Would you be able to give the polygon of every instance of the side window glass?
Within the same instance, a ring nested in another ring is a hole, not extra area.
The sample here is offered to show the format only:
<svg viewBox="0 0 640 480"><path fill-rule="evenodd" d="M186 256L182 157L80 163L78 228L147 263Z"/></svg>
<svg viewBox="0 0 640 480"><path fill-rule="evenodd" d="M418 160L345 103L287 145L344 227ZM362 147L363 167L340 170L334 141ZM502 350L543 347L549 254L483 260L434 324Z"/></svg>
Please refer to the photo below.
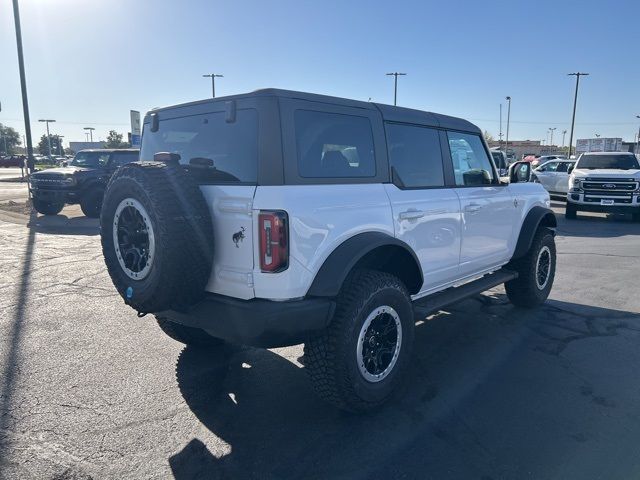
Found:
<svg viewBox="0 0 640 480"><path fill-rule="evenodd" d="M478 186L492 184L494 179L494 173L489 159L481 139L478 135L449 131L447 134L454 170L455 180L457 186Z"/></svg>
<svg viewBox="0 0 640 480"><path fill-rule="evenodd" d="M565 162L561 162L557 164L557 169L556 171L560 173L566 173L568 169L569 163Z"/></svg>
<svg viewBox="0 0 640 480"><path fill-rule="evenodd" d="M558 168L558 162L550 162L545 165L545 171L548 172L556 172Z"/></svg>
<svg viewBox="0 0 640 480"><path fill-rule="evenodd" d="M371 126L369 119L364 117L315 111L297 110L295 114L295 125L299 174L301 177L316 178L374 177L376 173L373 138Z"/></svg>
<svg viewBox="0 0 640 480"><path fill-rule="evenodd" d="M104 153L106 154L100 154L98 158L98 164L101 166L106 166L109 160L110 154L108 153Z"/></svg>
<svg viewBox="0 0 640 480"><path fill-rule="evenodd" d="M444 186L444 176L440 143L438 131L430 128L397 124L386 124L387 141L389 160L393 170L394 180L398 180L399 186L412 188Z"/></svg>

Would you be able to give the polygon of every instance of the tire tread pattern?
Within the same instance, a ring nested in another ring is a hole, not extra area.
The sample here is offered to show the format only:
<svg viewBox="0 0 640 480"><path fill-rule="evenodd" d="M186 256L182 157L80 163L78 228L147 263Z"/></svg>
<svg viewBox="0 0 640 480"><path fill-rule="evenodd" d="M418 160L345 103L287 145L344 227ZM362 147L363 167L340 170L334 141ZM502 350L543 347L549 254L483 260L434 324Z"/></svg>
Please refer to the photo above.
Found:
<svg viewBox="0 0 640 480"><path fill-rule="evenodd" d="M157 162L140 161L128 164L118 169L108 183L101 215L102 248L107 268L116 288L126 303L140 312L148 313L171 309L181 309L199 300L202 296L211 271L213 258L213 230L211 217L205 200L198 186L181 166ZM112 234L113 213L119 201L128 196L136 198L149 208L156 241L156 251L154 268L159 268L161 272L154 282L140 298L127 298L126 289L132 282L121 269L114 248Z"/></svg>
<svg viewBox="0 0 640 480"><path fill-rule="evenodd" d="M352 353L345 344L352 334L355 322L373 295L383 289L392 289L400 291L410 303L410 297L404 284L395 276L379 271L360 269L354 272L346 281L337 299L336 313L324 335L305 343L304 350L305 368L310 376L315 391L321 398L340 409L355 412L369 411L381 405L386 399L375 402L365 401L356 392L345 367L349 360L343 357ZM400 374L395 379L397 383L401 381ZM410 351L411 343L406 346Z"/></svg>

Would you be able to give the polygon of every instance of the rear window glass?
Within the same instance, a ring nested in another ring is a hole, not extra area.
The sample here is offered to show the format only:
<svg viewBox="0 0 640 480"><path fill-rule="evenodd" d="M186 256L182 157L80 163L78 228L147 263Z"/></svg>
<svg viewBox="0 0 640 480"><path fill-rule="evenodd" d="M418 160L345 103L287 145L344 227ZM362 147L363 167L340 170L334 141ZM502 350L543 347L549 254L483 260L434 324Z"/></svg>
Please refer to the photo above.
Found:
<svg viewBox="0 0 640 480"><path fill-rule="evenodd" d="M298 169L301 177L316 178L374 177L376 173L372 131L369 119L364 117L314 111L298 110L295 114L295 124L298 158Z"/></svg>
<svg viewBox="0 0 640 480"><path fill-rule="evenodd" d="M253 109L238 110L235 122L227 122L225 111L163 120L160 112L159 130L155 132L151 131L149 125L145 123L140 156L141 160L153 160L154 153L169 152L180 155L180 164L191 166L195 175L206 181L217 182L257 183L258 133L258 120L257 111Z"/></svg>
<svg viewBox="0 0 640 480"><path fill-rule="evenodd" d="M583 169L635 169L639 168L638 161L634 154L622 155L595 155L583 154L579 159L578 163L576 168Z"/></svg>
<svg viewBox="0 0 640 480"><path fill-rule="evenodd" d="M394 172L394 177L400 181L401 186L409 188L432 187L444 186L444 177L439 132L433 129L421 127L396 124L387 124L386 128L389 159Z"/></svg>

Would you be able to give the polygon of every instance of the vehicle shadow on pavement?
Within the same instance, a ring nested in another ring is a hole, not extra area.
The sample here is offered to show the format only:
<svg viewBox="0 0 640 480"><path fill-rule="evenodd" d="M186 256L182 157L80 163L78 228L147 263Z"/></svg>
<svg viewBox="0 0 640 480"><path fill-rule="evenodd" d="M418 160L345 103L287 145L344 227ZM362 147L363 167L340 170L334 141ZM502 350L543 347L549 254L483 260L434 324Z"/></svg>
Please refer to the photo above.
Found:
<svg viewBox="0 0 640 480"><path fill-rule="evenodd" d="M604 441L602 428L585 423L587 418L598 418L615 407L634 408L639 390L635 373L640 366L640 354L633 354L638 363L629 365L629 351L619 357L598 351L618 336L640 335L640 314L553 301L536 310L519 310L510 305L502 292L475 297L417 323L413 360L407 388L380 411L366 416L343 413L317 399L303 369L273 351L229 346L211 351L186 346L178 358L176 373L178 385L187 404L203 425L232 448L230 453L218 458L196 437L168 461L177 479L198 478L438 478L548 478L556 463L565 461L567 455L594 458L612 451L632 454L634 441L625 446ZM599 392L602 362L610 361L618 376L611 392ZM558 451L544 449L545 442ZM577 354L576 364L566 365ZM625 339L633 352L638 349ZM589 359L596 358L593 370Z"/></svg>
<svg viewBox="0 0 640 480"><path fill-rule="evenodd" d="M67 235L86 235L88 236L99 235L100 231L99 219L83 217L70 217L60 214L51 216L37 215L39 216L32 215L28 226L38 233L44 234Z"/></svg>
<svg viewBox="0 0 640 480"><path fill-rule="evenodd" d="M577 219L568 220L562 215L556 214L558 225L558 234L565 237L609 238L630 235L640 235L640 223L633 221L630 215L582 215L579 212Z"/></svg>
<svg viewBox="0 0 640 480"><path fill-rule="evenodd" d="M0 338L0 352L4 352L4 362L5 367L0 373L0 477L2 477L2 464L11 448L10 425L12 418L10 414L13 404L20 373L20 361L22 342L27 314L27 303L31 288L31 275L35 256L36 232L30 228L27 238L22 261L21 271L16 273L19 279L16 296L15 313L8 323L8 327ZM31 218L35 217L32 213Z"/></svg>

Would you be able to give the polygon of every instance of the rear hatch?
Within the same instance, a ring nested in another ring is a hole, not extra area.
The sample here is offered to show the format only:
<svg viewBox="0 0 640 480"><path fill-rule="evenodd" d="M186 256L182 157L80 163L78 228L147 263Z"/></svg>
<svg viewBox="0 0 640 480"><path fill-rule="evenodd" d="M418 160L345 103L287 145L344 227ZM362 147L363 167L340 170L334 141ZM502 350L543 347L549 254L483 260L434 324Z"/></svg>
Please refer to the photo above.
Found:
<svg viewBox="0 0 640 480"><path fill-rule="evenodd" d="M258 145L258 113L254 108L238 109L230 122L222 103L218 112L214 102L210 112L185 115L184 108L174 112L170 109L159 111L158 116L157 130L150 127L149 116L145 121L140 159L151 160L156 152L170 152L180 155L180 164L184 166L199 185L209 208L213 223L214 234L212 240L214 251L214 261L211 275L206 289L210 292L245 299L254 298L253 278L254 258L254 227L252 207L257 181Z"/></svg>

